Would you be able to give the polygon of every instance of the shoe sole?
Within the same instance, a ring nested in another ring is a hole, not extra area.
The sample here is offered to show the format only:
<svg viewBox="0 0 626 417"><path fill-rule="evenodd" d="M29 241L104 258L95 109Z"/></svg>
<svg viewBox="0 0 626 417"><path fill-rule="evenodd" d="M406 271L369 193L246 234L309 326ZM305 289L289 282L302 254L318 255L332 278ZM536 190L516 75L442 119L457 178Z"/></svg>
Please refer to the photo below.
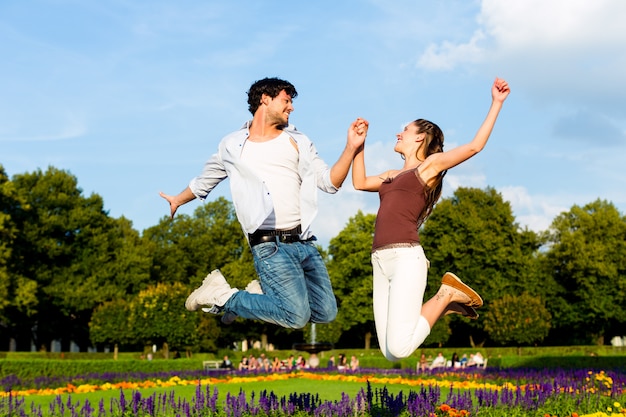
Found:
<svg viewBox="0 0 626 417"><path fill-rule="evenodd" d="M460 291L466 295L470 298L470 302L463 305L475 308L479 308L483 305L483 301L479 294L470 287L461 281L457 276L450 272L446 272L442 279L442 284L447 285ZM463 304L459 303L461 305Z"/></svg>
<svg viewBox="0 0 626 417"><path fill-rule="evenodd" d="M225 325L229 325L231 324L237 319L238 315L232 312L226 312L221 318L221 322Z"/></svg>
<svg viewBox="0 0 626 417"><path fill-rule="evenodd" d="M259 280L253 280L246 286L245 291L251 294L263 295L263 292L260 285ZM238 315L233 312L227 312L222 315L221 320L222 324L226 325L230 325L237 319Z"/></svg>
<svg viewBox="0 0 626 417"><path fill-rule="evenodd" d="M238 315L232 312L226 312L221 316L220 321L225 325L229 325L231 324L237 319ZM221 313L222 309L221 309L216 306L214 306L210 308L205 307L201 308L203 312L216 315Z"/></svg>
<svg viewBox="0 0 626 417"><path fill-rule="evenodd" d="M471 306L458 303L456 303L460 308L464 310L464 313L461 313L462 316L474 320L478 319L479 315L475 309Z"/></svg>

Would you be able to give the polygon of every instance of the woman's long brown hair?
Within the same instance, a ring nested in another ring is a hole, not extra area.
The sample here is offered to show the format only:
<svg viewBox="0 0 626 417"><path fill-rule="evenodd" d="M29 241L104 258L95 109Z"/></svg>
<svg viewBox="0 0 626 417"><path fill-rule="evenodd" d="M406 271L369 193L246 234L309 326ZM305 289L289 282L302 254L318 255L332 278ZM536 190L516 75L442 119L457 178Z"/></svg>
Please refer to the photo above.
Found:
<svg viewBox="0 0 626 417"><path fill-rule="evenodd" d="M442 130L435 124L427 120L422 119L418 119L413 122L417 128L417 133L425 133L425 137L423 143L425 157L438 152L443 152L444 140L444 136ZM425 187L426 204L418 219L418 229L431 213L442 192L443 179L448 170L444 170L438 174L433 185Z"/></svg>

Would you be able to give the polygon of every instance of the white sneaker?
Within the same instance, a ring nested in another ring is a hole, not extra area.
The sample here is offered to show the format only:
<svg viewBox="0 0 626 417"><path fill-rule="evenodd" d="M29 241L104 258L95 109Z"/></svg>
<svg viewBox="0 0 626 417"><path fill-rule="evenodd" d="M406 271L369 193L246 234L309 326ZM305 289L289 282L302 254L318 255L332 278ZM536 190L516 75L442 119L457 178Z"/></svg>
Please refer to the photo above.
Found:
<svg viewBox="0 0 626 417"><path fill-rule="evenodd" d="M231 288L219 270L216 269L209 274L203 281L202 285L191 293L185 303L186 310L195 311L204 306L208 306L211 311L215 306L218 309L224 305L232 295L238 291L236 288Z"/></svg>
<svg viewBox="0 0 626 417"><path fill-rule="evenodd" d="M263 294L263 292L259 280L253 280L246 286L245 291L252 294ZM226 312L221 318L221 322L226 325L230 325L235 321L238 316L235 312ZM212 313L216 312L209 309L203 308L203 311Z"/></svg>
<svg viewBox="0 0 626 417"><path fill-rule="evenodd" d="M252 294L263 294L262 287L261 289L260 281L255 279L256 280L252 280L245 288L245 291Z"/></svg>

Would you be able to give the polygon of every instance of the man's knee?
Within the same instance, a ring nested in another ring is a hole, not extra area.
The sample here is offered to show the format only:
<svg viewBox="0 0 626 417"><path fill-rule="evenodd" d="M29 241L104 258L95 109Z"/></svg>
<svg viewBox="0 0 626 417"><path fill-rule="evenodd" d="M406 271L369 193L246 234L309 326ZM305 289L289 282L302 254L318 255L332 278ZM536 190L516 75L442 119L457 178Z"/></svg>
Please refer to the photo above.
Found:
<svg viewBox="0 0 626 417"><path fill-rule="evenodd" d="M284 320L283 328L284 327L295 329L300 329L306 326L310 320L311 316L310 310L302 311L302 312L286 314Z"/></svg>
<svg viewBox="0 0 626 417"><path fill-rule="evenodd" d="M300 329L306 326L306 324L310 321L312 312L310 308L307 303L287 303L281 307L281 314L283 323L283 327L291 328L296 329Z"/></svg>
<svg viewBox="0 0 626 417"><path fill-rule="evenodd" d="M329 298L316 302L312 302L310 306L311 308L311 321L317 323L329 323L335 320L338 313L338 309L336 301L334 297Z"/></svg>
<svg viewBox="0 0 626 417"><path fill-rule="evenodd" d="M337 316L338 310L336 305L332 306L328 306L325 310L321 312L314 318L315 322L320 323L329 323L335 320Z"/></svg>

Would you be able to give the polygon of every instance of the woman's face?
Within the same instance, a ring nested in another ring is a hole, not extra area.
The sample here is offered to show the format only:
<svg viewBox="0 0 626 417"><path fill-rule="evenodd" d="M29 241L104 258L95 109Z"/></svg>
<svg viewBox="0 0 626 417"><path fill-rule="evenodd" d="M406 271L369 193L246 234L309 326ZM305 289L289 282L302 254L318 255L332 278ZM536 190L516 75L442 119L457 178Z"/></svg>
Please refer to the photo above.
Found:
<svg viewBox="0 0 626 417"><path fill-rule="evenodd" d="M404 127L403 131L395 135L397 139L394 149L397 152L406 155L409 153L413 153L416 147L416 145L419 146L419 142L418 129L414 123L410 123Z"/></svg>

